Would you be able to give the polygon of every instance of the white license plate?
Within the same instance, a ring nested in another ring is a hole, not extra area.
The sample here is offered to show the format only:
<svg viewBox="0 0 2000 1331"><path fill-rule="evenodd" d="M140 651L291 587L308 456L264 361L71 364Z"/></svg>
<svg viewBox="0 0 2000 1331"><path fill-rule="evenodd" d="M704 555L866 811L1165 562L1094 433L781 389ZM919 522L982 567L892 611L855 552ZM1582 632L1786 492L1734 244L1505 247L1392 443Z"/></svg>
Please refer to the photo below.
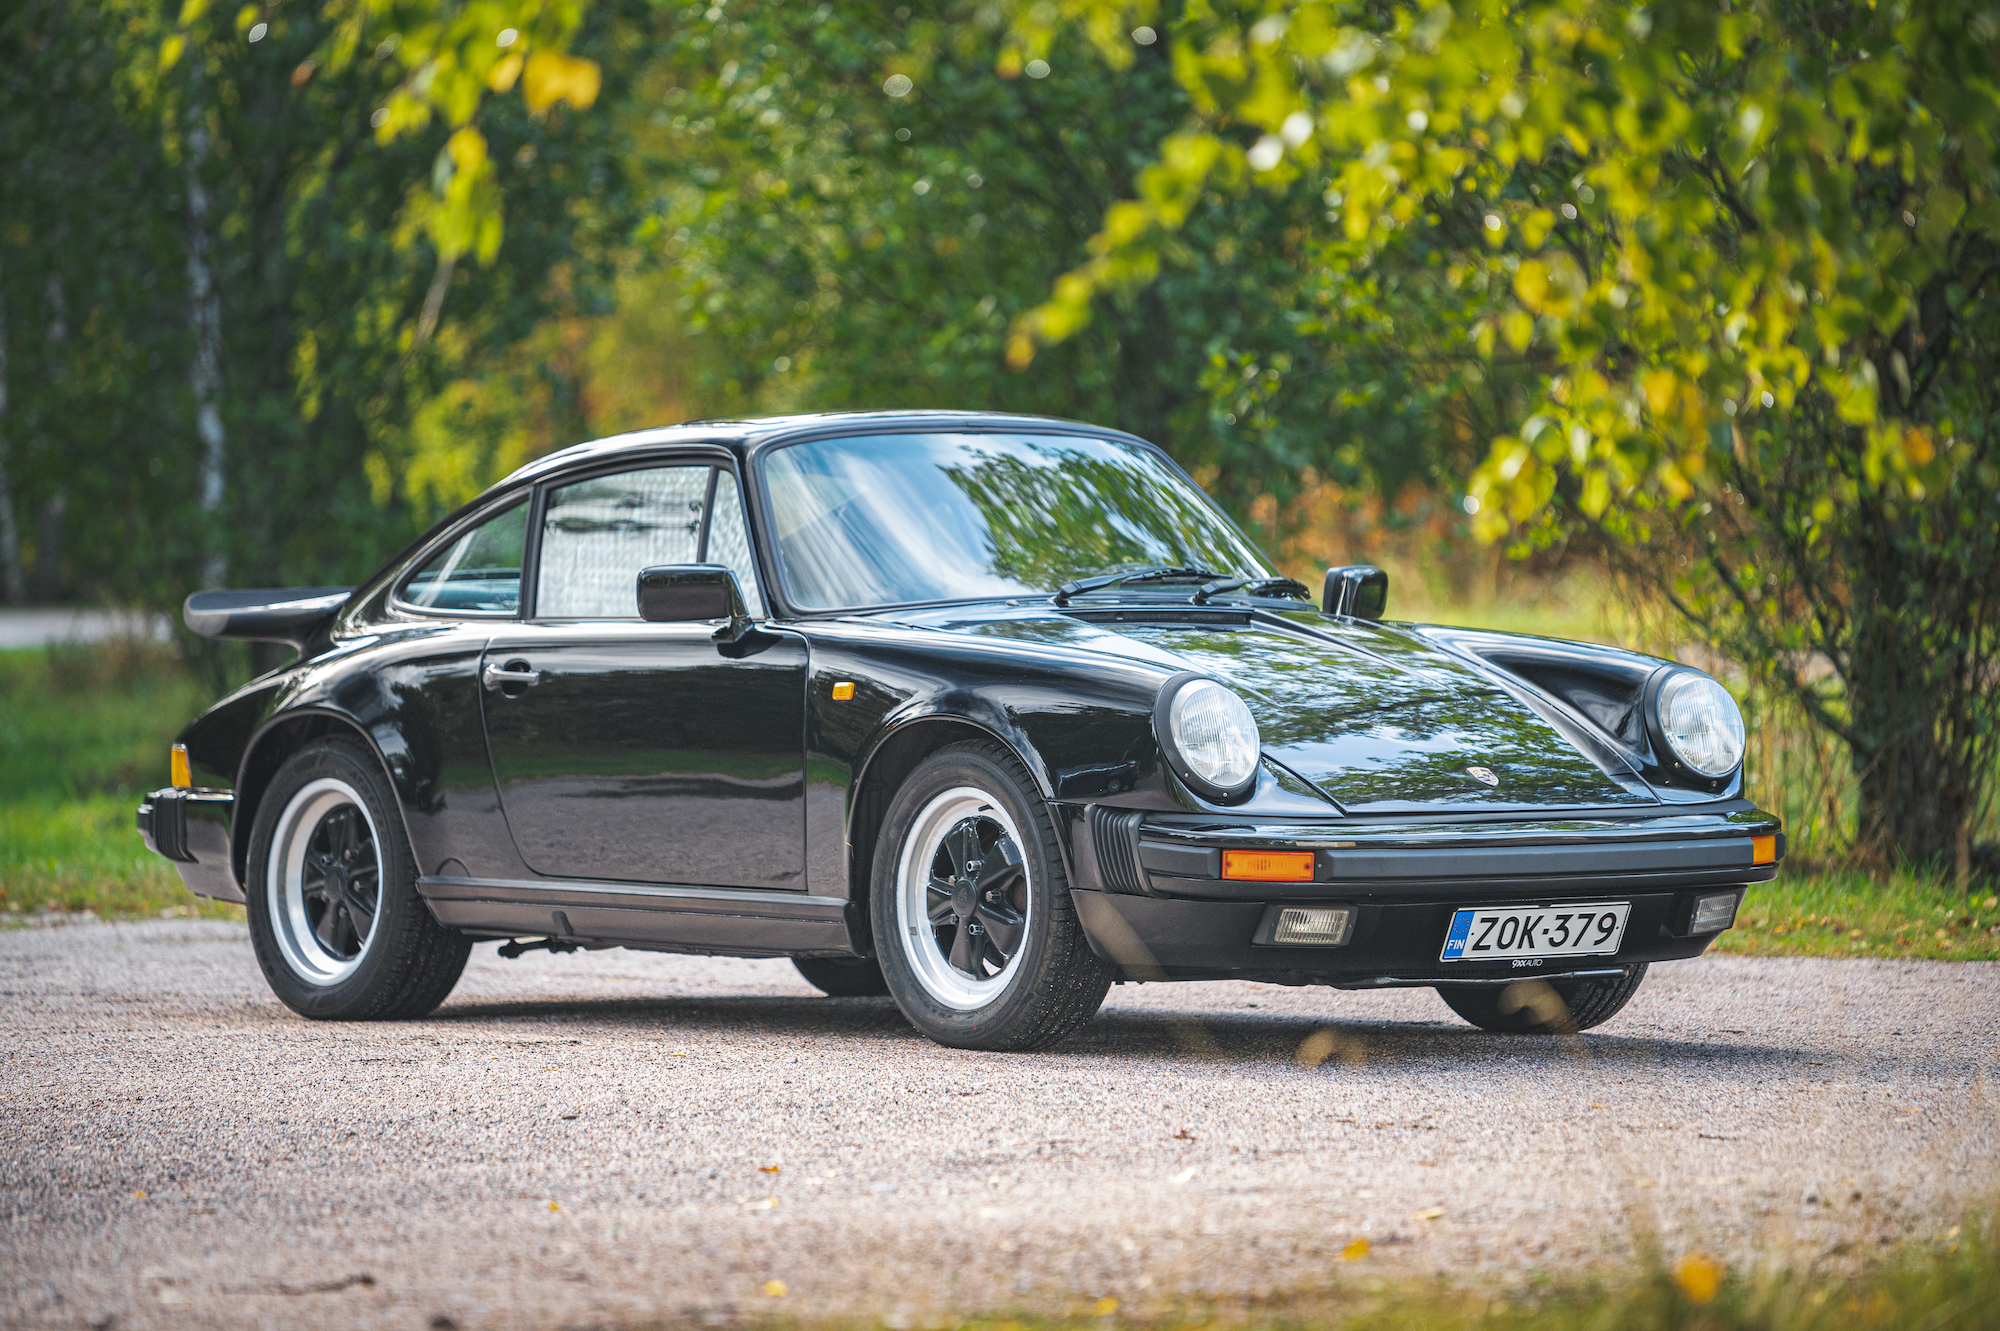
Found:
<svg viewBox="0 0 2000 1331"><path fill-rule="evenodd" d="M1631 906L1628 902L1548 906L1506 906L1458 909L1454 914L1441 955L1441 962L1480 961L1533 957L1587 956L1613 954L1619 949Z"/></svg>

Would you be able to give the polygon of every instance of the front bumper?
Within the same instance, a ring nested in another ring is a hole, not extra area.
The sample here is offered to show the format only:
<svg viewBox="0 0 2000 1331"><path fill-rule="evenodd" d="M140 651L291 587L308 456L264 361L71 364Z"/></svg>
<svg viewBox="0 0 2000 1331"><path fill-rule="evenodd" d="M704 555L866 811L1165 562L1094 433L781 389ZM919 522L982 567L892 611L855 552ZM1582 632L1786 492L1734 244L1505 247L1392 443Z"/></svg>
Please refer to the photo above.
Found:
<svg viewBox="0 0 2000 1331"><path fill-rule="evenodd" d="M172 861L189 889L195 894L242 904L246 900L234 871L231 832L234 797L232 791L170 787L152 792L137 809L137 827L148 849Z"/></svg>
<svg viewBox="0 0 2000 1331"><path fill-rule="evenodd" d="M1097 805L1069 819L1076 910L1095 951L1134 979L1238 978L1355 988L1500 982L1537 977L1619 971L1630 965L1694 957L1720 932L1692 933L1690 923L1695 899L1772 879L1784 842L1775 817L1742 806L1718 812L1415 823L1394 821L1246 824L1120 812ZM1586 900L1625 900L1633 903L1619 951L1614 955L1446 963L1439 959L1452 915L1461 906L1556 903ZM1353 924L1340 945L1287 946L1268 943L1270 913L1275 906L1349 906ZM1313 851L1315 873L1311 882L1244 882L1220 877L1223 849ZM1761 837L1770 862L1755 863Z"/></svg>

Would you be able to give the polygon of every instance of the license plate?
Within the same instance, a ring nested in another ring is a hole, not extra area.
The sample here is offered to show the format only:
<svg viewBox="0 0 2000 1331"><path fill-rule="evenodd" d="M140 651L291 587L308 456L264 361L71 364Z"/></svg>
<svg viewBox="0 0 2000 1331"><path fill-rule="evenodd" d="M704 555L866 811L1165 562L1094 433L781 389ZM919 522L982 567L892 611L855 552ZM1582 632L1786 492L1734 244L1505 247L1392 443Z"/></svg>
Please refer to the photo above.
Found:
<svg viewBox="0 0 2000 1331"><path fill-rule="evenodd" d="M1441 961L1479 961L1534 957L1586 956L1612 954L1619 949L1631 906L1629 902L1548 906L1508 906L1458 909L1454 914L1441 955Z"/></svg>

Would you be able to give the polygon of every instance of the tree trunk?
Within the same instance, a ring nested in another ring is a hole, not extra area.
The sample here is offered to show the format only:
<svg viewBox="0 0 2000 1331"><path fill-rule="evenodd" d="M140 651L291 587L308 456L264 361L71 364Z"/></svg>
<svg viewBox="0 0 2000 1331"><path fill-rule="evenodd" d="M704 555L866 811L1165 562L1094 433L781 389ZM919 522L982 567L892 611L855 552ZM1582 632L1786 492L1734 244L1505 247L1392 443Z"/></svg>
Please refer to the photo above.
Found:
<svg viewBox="0 0 2000 1331"><path fill-rule="evenodd" d="M205 548L199 576L203 587L221 587L227 575L226 543L222 523L226 486L226 441L221 412L222 380L222 346L220 299L212 262L215 243L211 213L212 202L203 175L212 145L206 119L201 59L198 52L190 56L186 114L186 214L190 328L196 345L189 370L200 450L197 491Z"/></svg>
<svg viewBox="0 0 2000 1331"><path fill-rule="evenodd" d="M7 328L4 289L0 289L0 591L9 602L20 604L26 600L26 588L10 465L11 461L6 425L8 402Z"/></svg>

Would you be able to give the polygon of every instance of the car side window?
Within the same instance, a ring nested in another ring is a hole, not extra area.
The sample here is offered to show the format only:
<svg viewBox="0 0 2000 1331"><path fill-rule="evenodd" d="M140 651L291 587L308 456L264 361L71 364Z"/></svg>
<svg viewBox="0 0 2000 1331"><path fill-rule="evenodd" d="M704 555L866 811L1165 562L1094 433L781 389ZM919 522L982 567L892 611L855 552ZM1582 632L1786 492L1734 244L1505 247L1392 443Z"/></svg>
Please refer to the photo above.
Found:
<svg viewBox="0 0 2000 1331"><path fill-rule="evenodd" d="M401 590L400 599L411 606L442 611L493 612L515 613L519 607L528 508L522 501L468 531L411 575Z"/></svg>
<svg viewBox="0 0 2000 1331"><path fill-rule="evenodd" d="M764 608L748 537L744 508L737 479L729 470L718 470L714 492L711 520L703 562L727 566L735 573L751 618L764 618Z"/></svg>
<svg viewBox="0 0 2000 1331"><path fill-rule="evenodd" d="M712 466L701 465L647 469L596 477L551 490L546 504L540 551L535 614L537 618L637 618L636 587L638 571L653 565L698 563Z"/></svg>

